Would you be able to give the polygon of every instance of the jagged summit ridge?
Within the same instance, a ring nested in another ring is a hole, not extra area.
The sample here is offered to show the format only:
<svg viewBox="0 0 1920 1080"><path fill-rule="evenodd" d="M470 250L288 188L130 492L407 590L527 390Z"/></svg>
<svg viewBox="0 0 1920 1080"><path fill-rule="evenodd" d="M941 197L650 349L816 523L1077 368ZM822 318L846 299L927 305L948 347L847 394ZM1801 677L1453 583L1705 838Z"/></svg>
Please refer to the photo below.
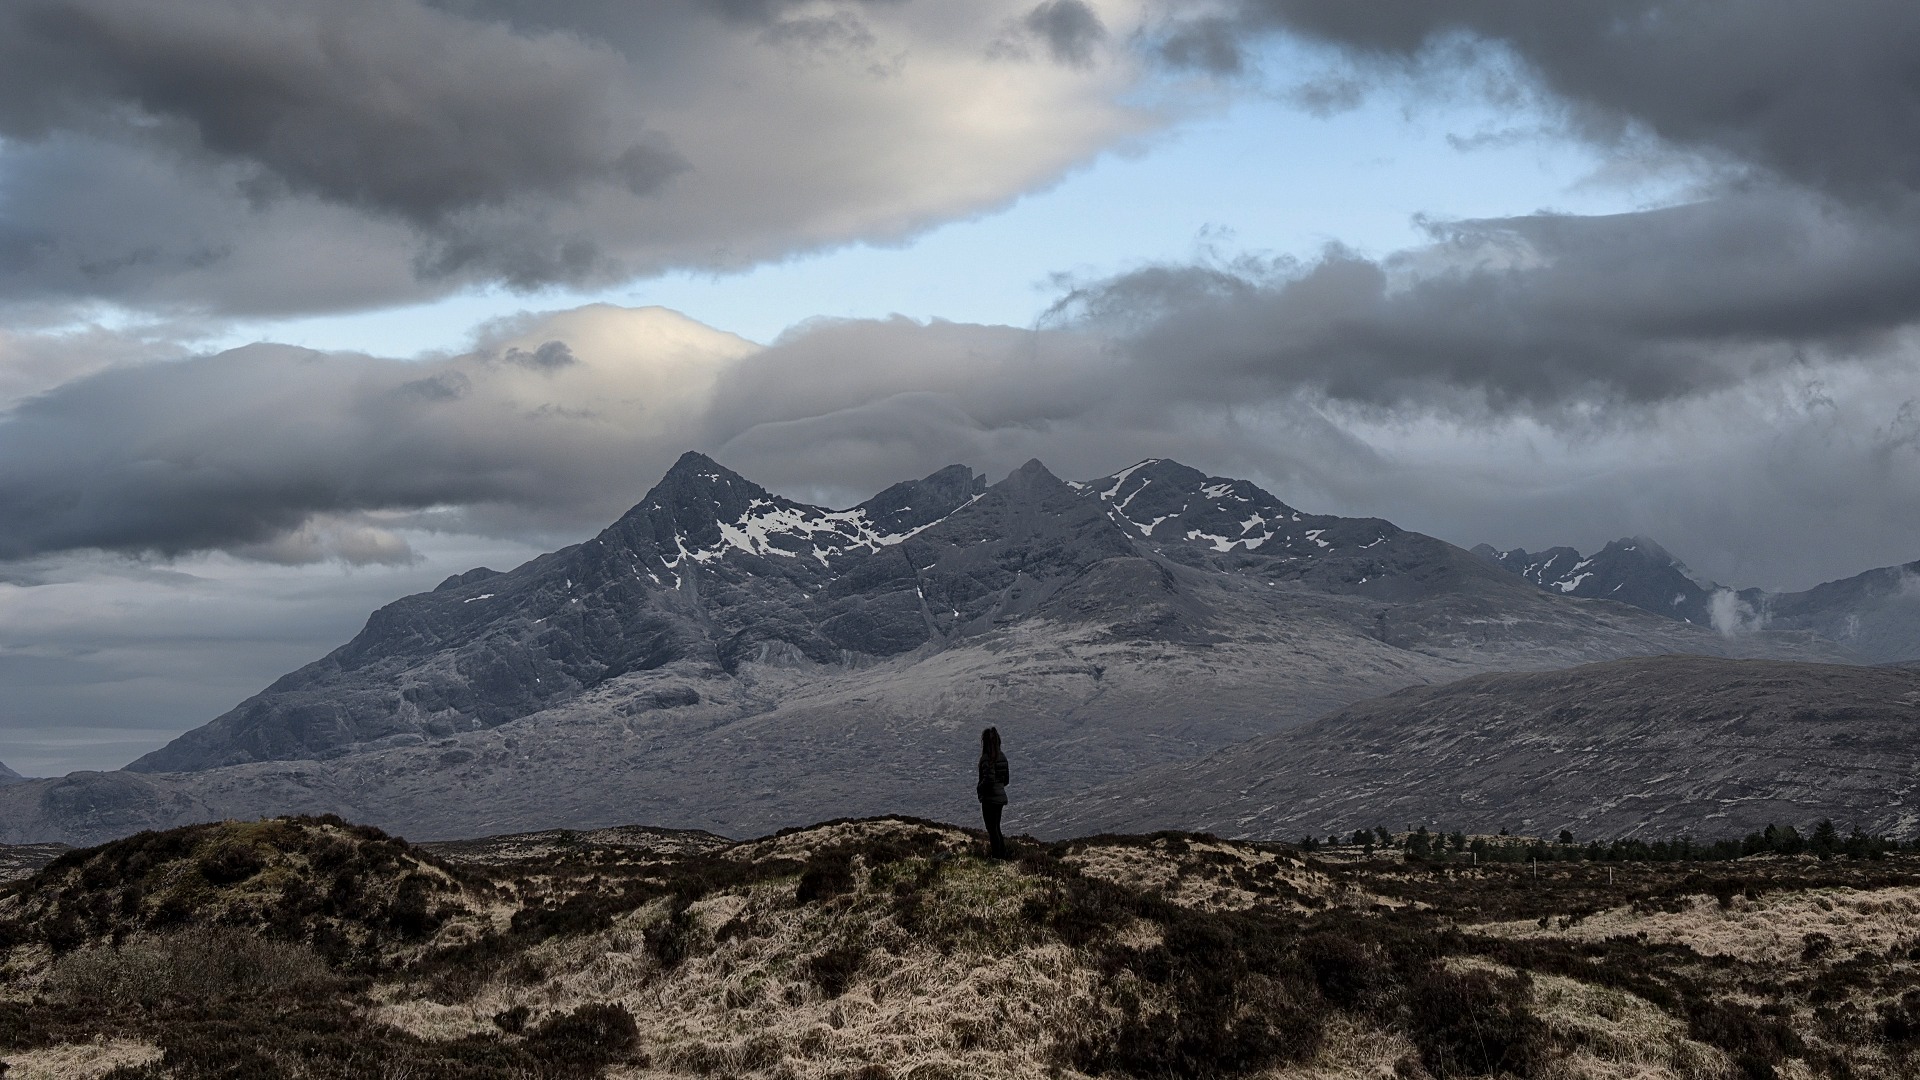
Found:
<svg viewBox="0 0 1920 1080"><path fill-rule="evenodd" d="M1716 584L1698 582L1684 564L1657 543L1643 536L1616 539L1588 557L1571 547L1556 547L1533 553L1519 547L1503 551L1484 544L1474 547L1474 553L1538 586L1565 596L1620 601L1669 618L1703 626L1713 625L1713 594L1721 589Z"/></svg>
<svg viewBox="0 0 1920 1080"><path fill-rule="evenodd" d="M681 569L689 563L706 565L736 552L750 556L813 560L828 568L836 557L874 551L904 541L954 512L985 489L985 480L961 465L949 466L924 479L897 484L857 507L838 511L779 497L700 453L687 452L646 496L602 537L612 534L652 549L648 577L655 584L664 586L663 571L677 587Z"/></svg>
<svg viewBox="0 0 1920 1080"><path fill-rule="evenodd" d="M1375 519L1348 519L1302 513L1249 481L1211 476L1169 459L1147 459L1109 476L1081 485L1081 490L1107 505L1115 520L1144 539L1163 544L1185 544L1224 554L1261 552L1291 558L1309 558L1343 544L1365 550L1402 532L1389 523Z"/></svg>

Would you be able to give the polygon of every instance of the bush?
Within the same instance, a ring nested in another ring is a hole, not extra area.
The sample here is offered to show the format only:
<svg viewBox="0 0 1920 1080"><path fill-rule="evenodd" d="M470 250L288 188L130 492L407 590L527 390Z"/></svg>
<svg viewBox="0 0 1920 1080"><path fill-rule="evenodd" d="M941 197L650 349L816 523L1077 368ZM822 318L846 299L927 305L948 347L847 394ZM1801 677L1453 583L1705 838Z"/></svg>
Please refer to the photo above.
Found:
<svg viewBox="0 0 1920 1080"><path fill-rule="evenodd" d="M1367 1005L1388 986L1388 974L1381 959L1346 935L1322 932L1309 935L1301 941L1298 951L1324 997L1333 1005L1346 1009L1357 1009Z"/></svg>
<svg viewBox="0 0 1920 1080"><path fill-rule="evenodd" d="M542 1021L528 1036L528 1049L554 1063L585 1071L596 1070L630 1055L638 1040L637 1024L629 1011L619 1004L592 1003Z"/></svg>
<svg viewBox="0 0 1920 1080"><path fill-rule="evenodd" d="M699 933L699 921L683 897L672 902L666 915L643 932L646 951L665 969L674 968L691 954Z"/></svg>
<svg viewBox="0 0 1920 1080"><path fill-rule="evenodd" d="M428 899L436 884L434 880L417 872L411 873L401 880L396 890L395 898L387 913L387 924L404 939L417 940L429 936L448 920L445 911L429 910Z"/></svg>
<svg viewBox="0 0 1920 1080"><path fill-rule="evenodd" d="M215 886L231 885L246 881L263 870L267 862L261 851L252 843L235 839L226 839L217 843L201 855L196 864L201 876Z"/></svg>
<svg viewBox="0 0 1920 1080"><path fill-rule="evenodd" d="M808 961L808 975L828 998L838 997L848 990L865 962L866 950L858 945L844 943L830 947Z"/></svg>
<svg viewBox="0 0 1920 1080"><path fill-rule="evenodd" d="M49 995L70 1001L117 1001L152 1007L167 1003L201 1004L278 994L331 990L338 981L315 953L301 945L264 939L254 934L230 928L197 928L165 934L132 938L119 946L97 945L70 954L57 963L48 985Z"/></svg>
<svg viewBox="0 0 1920 1080"><path fill-rule="evenodd" d="M1689 1033L1692 1038L1714 1045L1727 1052L1748 1080L1772 1080L1777 1074L1776 1066L1788 1058L1802 1053L1804 1044L1784 1020L1736 1002L1714 1001L1696 1005L1689 1017Z"/></svg>
<svg viewBox="0 0 1920 1080"><path fill-rule="evenodd" d="M1436 965L1413 979L1406 992L1412 1038L1420 1051L1422 1064L1436 1077L1483 1076L1511 1073L1523 1076L1535 1075L1548 1058L1549 1046L1545 1025L1528 1008L1530 981L1523 973L1499 979L1481 970L1456 974Z"/></svg>
<svg viewBox="0 0 1920 1080"><path fill-rule="evenodd" d="M796 888L796 902L806 904L850 892L854 887L851 856L843 850L816 854L802 873Z"/></svg>

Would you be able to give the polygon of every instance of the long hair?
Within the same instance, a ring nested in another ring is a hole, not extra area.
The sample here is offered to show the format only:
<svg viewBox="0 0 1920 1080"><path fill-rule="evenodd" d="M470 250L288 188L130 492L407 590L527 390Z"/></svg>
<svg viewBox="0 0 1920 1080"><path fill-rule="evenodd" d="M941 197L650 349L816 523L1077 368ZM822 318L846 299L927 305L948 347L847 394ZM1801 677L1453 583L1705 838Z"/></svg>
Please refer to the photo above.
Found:
<svg viewBox="0 0 1920 1080"><path fill-rule="evenodd" d="M996 727L991 726L984 728L981 734L982 753L982 759L993 759L1001 753L1000 737Z"/></svg>

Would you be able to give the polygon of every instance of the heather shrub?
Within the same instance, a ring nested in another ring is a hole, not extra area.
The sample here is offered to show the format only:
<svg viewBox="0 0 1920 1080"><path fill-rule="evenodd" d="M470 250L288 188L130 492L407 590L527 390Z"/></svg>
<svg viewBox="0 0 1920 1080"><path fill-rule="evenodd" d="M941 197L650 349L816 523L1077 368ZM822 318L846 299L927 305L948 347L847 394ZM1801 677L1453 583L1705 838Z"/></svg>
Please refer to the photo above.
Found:
<svg viewBox="0 0 1920 1080"><path fill-rule="evenodd" d="M1411 1037L1419 1049L1423 1066L1436 1077L1510 1075L1535 1076L1550 1055L1546 1026L1528 1008L1530 981L1524 974L1498 977L1483 971L1451 972L1437 965L1413 978L1406 992Z"/></svg>
<svg viewBox="0 0 1920 1080"><path fill-rule="evenodd" d="M119 945L93 945L68 954L57 963L47 987L50 995L72 1001L119 1001L152 1007L167 1003L206 1003L277 994L333 990L338 981L314 951L297 944L271 940L236 928L196 928L132 938Z"/></svg>

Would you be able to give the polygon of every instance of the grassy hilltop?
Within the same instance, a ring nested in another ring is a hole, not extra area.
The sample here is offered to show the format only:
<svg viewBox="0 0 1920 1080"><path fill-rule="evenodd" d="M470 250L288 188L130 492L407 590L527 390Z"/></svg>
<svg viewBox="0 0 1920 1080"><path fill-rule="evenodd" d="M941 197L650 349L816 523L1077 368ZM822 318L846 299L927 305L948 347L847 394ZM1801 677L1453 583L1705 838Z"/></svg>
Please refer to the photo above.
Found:
<svg viewBox="0 0 1920 1080"><path fill-rule="evenodd" d="M1017 862L985 861L977 834L937 823L893 818L831 823L739 843L704 834L623 828L419 847L330 817L184 827L63 854L32 876L0 887L0 1059L19 1077L765 1077L925 1080L968 1077L1180 1076L1891 1077L1920 1074L1920 856L1899 852L1864 858L1765 855L1718 862L1408 863L1396 853L1318 852L1171 833L1021 844Z"/></svg>

